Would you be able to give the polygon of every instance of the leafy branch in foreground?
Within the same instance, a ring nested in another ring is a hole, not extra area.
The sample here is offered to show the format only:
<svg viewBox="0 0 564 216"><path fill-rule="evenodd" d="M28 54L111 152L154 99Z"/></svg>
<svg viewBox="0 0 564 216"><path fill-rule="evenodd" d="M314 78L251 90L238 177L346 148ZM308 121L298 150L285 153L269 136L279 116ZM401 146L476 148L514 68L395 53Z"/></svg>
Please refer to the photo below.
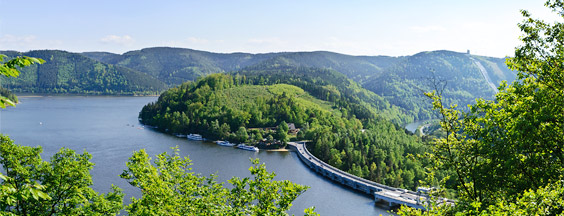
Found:
<svg viewBox="0 0 564 216"><path fill-rule="evenodd" d="M259 163L258 159L252 160L253 166L249 168L253 178L241 178L235 177L228 181L233 185L233 189L227 189L220 183L216 182L216 176L205 177L191 172L191 160L187 157L180 157L178 149L173 147L174 152L171 156L165 152L161 154L153 161L144 150L136 151L127 163L128 169L123 172L121 177L125 179L133 186L141 189L142 197L131 199L131 204L125 207L130 215L270 215L286 215L286 211L291 207L291 202L306 190L307 186L298 185L288 181L273 181L275 174L267 172L265 165ZM315 215L312 209L306 209L306 215Z"/></svg>
<svg viewBox="0 0 564 216"><path fill-rule="evenodd" d="M106 215L117 214L122 208L123 194L119 188L113 187L113 191L106 194L99 194L90 187L93 183L90 172L94 164L90 162L91 155L87 153L77 154L70 149L62 148L59 152L52 156L49 162L43 161L40 155L42 151L41 147L31 147L16 145L7 136L0 136L0 164L6 173L0 185L0 211L4 214L29 215Z"/></svg>
<svg viewBox="0 0 564 216"><path fill-rule="evenodd" d="M525 19L519 26L524 33L521 39L523 44L515 49L515 57L506 60L511 69L518 70L519 80L510 84L502 83L493 101L479 100L465 114L442 106L440 95L428 94L434 101L433 105L439 110L443 117L441 125L448 135L434 142L433 153L436 169L454 170L456 182L453 186L457 189L457 205L450 209L458 215L507 215L511 214L544 215L562 215L564 210L562 206L564 170L564 78L564 30L564 23L551 24L532 18L528 11L521 11ZM564 18L564 0L548 0L545 5ZM440 214L433 210L429 215Z"/></svg>
<svg viewBox="0 0 564 216"><path fill-rule="evenodd" d="M18 77L20 73L18 68L22 68L34 64L43 64L45 61L39 58L27 57L28 56L18 57L14 58L6 62L2 63L7 56L0 54L0 75L3 75L7 77ZM0 96L0 108L6 108L6 106L15 106L15 102L3 96Z"/></svg>

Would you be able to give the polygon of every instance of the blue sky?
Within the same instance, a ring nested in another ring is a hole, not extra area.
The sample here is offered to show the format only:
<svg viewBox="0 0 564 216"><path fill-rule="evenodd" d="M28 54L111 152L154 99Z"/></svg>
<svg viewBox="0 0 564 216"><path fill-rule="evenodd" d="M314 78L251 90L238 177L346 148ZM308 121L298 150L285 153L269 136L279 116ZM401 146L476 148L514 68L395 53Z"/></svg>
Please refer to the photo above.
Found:
<svg viewBox="0 0 564 216"><path fill-rule="evenodd" d="M468 49L474 54L499 57L512 55L520 34L517 23L521 21L520 9L528 9L534 16L553 21L559 19L543 6L543 0L436 0L424 1L392 0L352 1L291 0L285 1L248 0L238 1L233 0L181 1L166 0L156 1L104 0L100 1L52 0L0 0L0 50L10 50L25 51L37 49L60 49L74 52L93 51L105 51L118 53L150 47L161 46L181 47L222 53L241 52L259 53L289 51L312 51L323 50L355 55L388 55L393 56L410 55L423 51L443 49L464 52Z"/></svg>

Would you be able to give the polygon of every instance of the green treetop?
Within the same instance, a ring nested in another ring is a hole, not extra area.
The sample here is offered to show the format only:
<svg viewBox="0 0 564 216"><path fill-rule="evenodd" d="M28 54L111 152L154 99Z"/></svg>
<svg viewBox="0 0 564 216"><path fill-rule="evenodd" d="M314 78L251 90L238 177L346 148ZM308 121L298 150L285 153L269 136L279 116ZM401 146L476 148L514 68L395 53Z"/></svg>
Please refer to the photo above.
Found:
<svg viewBox="0 0 564 216"><path fill-rule="evenodd" d="M442 114L441 125L447 136L435 141L430 156L435 162L435 168L441 170L451 170L455 173L451 177L456 183L452 185L457 189L457 204L453 211L463 214L498 214L503 215L523 213L531 215L554 215L563 213L561 201L564 194L562 189L564 174L564 37L564 23L551 24L531 17L527 11L523 10L524 21L518 25L525 35L520 38L523 44L515 49L515 57L508 59L507 64L513 69L518 71L519 80L509 85L504 83L499 88L494 101L478 100L476 105L471 106L469 112L461 113L452 108L445 108L441 100L441 96L433 93L427 95L434 100L433 105ZM548 0L545 5L564 18L564 0ZM543 211L528 212L524 209L535 209L542 206ZM438 209L435 213L441 214Z"/></svg>
<svg viewBox="0 0 564 216"><path fill-rule="evenodd" d="M0 75L3 75L7 77L18 77L20 73L18 69L24 67L34 64L41 64L45 62L44 60L38 58L26 57L28 56L18 57L14 58L6 62L2 62L8 56L0 54ZM15 106L15 103L11 100L3 96L0 96L0 108L6 108L6 106Z"/></svg>

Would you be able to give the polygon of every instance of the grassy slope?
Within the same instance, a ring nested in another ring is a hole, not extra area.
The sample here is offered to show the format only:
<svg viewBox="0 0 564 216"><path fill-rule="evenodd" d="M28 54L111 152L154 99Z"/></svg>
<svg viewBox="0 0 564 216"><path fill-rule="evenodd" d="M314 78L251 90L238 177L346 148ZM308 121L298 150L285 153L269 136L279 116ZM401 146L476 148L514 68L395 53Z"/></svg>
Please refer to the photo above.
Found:
<svg viewBox="0 0 564 216"><path fill-rule="evenodd" d="M332 108L331 103L315 98L300 88L292 85L284 84L276 84L274 85L249 85L234 87L217 91L215 93L215 98L213 99L213 103L221 104L231 108L236 108L240 110L244 110L246 106L253 105L259 98L265 100L271 99L276 95L286 93L286 95L291 96L297 100L302 107L309 108L330 112L340 117L341 113L337 110Z"/></svg>

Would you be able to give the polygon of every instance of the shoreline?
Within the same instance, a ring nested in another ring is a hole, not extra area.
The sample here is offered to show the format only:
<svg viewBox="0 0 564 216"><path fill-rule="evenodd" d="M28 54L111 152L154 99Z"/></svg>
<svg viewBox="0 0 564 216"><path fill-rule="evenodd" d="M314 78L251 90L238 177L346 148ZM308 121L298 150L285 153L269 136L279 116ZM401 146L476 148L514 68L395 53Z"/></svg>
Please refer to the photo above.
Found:
<svg viewBox="0 0 564 216"><path fill-rule="evenodd" d="M286 148L282 149L265 149L266 151L271 152L293 152L294 150Z"/></svg>

